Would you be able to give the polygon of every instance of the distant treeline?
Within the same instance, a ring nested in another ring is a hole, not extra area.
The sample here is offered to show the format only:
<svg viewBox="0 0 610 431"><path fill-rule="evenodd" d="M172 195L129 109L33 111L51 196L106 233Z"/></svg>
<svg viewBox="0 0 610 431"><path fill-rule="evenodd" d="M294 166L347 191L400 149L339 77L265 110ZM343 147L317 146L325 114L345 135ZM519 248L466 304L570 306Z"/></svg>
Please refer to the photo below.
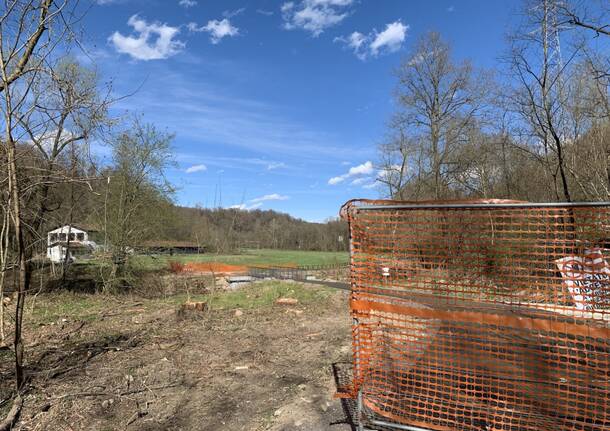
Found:
<svg viewBox="0 0 610 431"><path fill-rule="evenodd" d="M339 220L330 220L324 223L314 223L295 218L289 215L271 210L243 210L218 208L214 209L204 208L191 208L175 206L172 210L171 224L164 231L161 239L195 242L203 248L220 252L232 251L243 248L263 248L332 251L348 250L347 224Z"/></svg>

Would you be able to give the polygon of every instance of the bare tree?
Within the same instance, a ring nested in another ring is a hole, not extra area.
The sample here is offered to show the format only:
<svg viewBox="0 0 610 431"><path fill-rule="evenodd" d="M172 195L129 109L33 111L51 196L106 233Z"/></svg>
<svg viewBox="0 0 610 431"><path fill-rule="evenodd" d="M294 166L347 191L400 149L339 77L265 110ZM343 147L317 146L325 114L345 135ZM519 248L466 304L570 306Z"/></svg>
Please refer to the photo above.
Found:
<svg viewBox="0 0 610 431"><path fill-rule="evenodd" d="M558 0L533 0L525 3L524 25L511 36L511 47L509 59L510 70L516 77L518 82L512 93L513 108L523 128L524 143L533 154L540 154L540 159L553 180L555 199L572 200L568 178L568 171L565 151L569 118L567 110L568 89L567 85L569 68L581 47L575 47L567 56L561 51L560 42L563 29L558 23Z"/></svg>
<svg viewBox="0 0 610 431"><path fill-rule="evenodd" d="M6 163L6 178L2 184L7 193L3 195L4 217L1 255L2 273L0 284L4 284L4 272L14 270L17 289L14 320L14 338L16 389L21 390L25 381L24 370L23 315L25 302L32 278L32 257L39 244L40 232L50 211L55 210L50 204L49 193L55 186L73 181L85 181L76 176L77 171L66 166L77 166L66 162L77 158L76 144L87 140L104 121L108 100L98 98L97 81L93 73L77 65L69 56L70 47L74 41L73 27L79 18L76 0L15 0L4 2L0 25L0 89L3 99L0 107L4 132L2 148ZM9 250L9 236L13 245ZM69 148L70 155L64 155Z"/></svg>
<svg viewBox="0 0 610 431"><path fill-rule="evenodd" d="M398 82L397 97L400 108L392 123L393 128L398 131L399 141L404 141L403 136L408 136L408 141L419 143L413 147L420 149L421 153L415 157L418 165L418 180L425 184L433 197L440 199L447 196L453 154L464 134L483 106L482 79L477 79L477 86L471 65L467 62L456 63L451 57L451 49L438 33L431 32L420 39L412 52L397 71ZM403 181L403 175L393 176Z"/></svg>
<svg viewBox="0 0 610 431"><path fill-rule="evenodd" d="M610 36L610 23L607 22L610 11L610 7L607 2L600 2L599 6L595 8L595 14L581 4L577 4L575 0L559 2L557 6L560 17L561 23L585 29L593 32L598 35Z"/></svg>
<svg viewBox="0 0 610 431"><path fill-rule="evenodd" d="M388 137L379 147L379 181L389 196L401 199L437 198L471 196L539 200L607 199L610 191L610 75L605 74L608 55L598 43L591 43L597 36L581 23L594 22L601 36L607 28L602 17L607 15L607 5L602 5L593 16L572 1L550 0L525 0L521 23L511 34L505 84L497 81L492 88L487 74L475 73L469 63L452 61L449 48L436 33L431 33L422 38L397 72L399 81L397 91L399 110L390 123Z"/></svg>
<svg viewBox="0 0 610 431"><path fill-rule="evenodd" d="M387 141L379 146L379 155L380 161L379 172L376 181L382 184L387 191L386 196L391 198L404 200L410 198L416 199L420 197L422 183L419 180L422 174L421 169L421 156L423 152L421 148L419 148L420 142L410 139L400 125L395 125L392 129L393 134L389 137ZM414 186L407 190L407 185Z"/></svg>
<svg viewBox="0 0 610 431"><path fill-rule="evenodd" d="M67 4L50 0L15 1L6 2L3 14L0 18L0 90L4 96L3 105L4 136L3 143L7 159L7 181L9 209L16 245L16 265L18 269L18 291L15 312L15 336L14 340L16 380L17 389L21 389L24 382L23 365L23 347L22 332L23 312L25 297L29 287L31 274L27 245L25 239L23 222L22 191L18 180L17 129L20 116L28 102L33 79L40 71L49 55L59 42L49 39L43 41L42 36L50 27L55 27ZM60 29L57 36L62 37Z"/></svg>
<svg viewBox="0 0 610 431"><path fill-rule="evenodd" d="M106 183L104 214L100 214L108 240L110 267L110 273L103 276L106 290L112 289L122 282L129 257L135 248L141 245L143 241L155 236L155 231L160 229L165 220L164 213L168 208L173 188L165 177L166 169L174 163L171 146L173 135L161 132L150 124L146 124L135 118L129 130L120 133L110 143L113 152L112 165L106 174L108 179Z"/></svg>
<svg viewBox="0 0 610 431"><path fill-rule="evenodd" d="M5 330L5 314L4 291L8 261L10 230L10 210L9 212L10 202L5 203L2 204L2 211L3 215L2 226L0 233L0 346L4 345L6 337Z"/></svg>
<svg viewBox="0 0 610 431"><path fill-rule="evenodd" d="M608 86L603 84L602 80L595 77L592 71L594 67L588 56L575 65L568 84L569 89L566 110L569 120L568 136L572 138L566 147L568 159L567 168L581 199L592 200L606 200L610 195L610 110Z"/></svg>
<svg viewBox="0 0 610 431"><path fill-rule="evenodd" d="M58 184L69 183L71 188L74 182L85 182L89 180L89 175L83 175L83 168L77 174L75 166L88 159L88 141L111 123L107 116L107 108L113 101L110 97L110 88L101 89L96 72L77 63L74 59L67 57L48 67L38 78L32 87L31 102L32 108L19 119L19 125L28 140L36 149L41 162L30 181L30 191L26 196L26 203L31 212L28 216L31 221L32 235L39 235L50 214L62 205L62 200L52 200L51 192ZM71 169L65 169L63 165L71 165Z"/></svg>

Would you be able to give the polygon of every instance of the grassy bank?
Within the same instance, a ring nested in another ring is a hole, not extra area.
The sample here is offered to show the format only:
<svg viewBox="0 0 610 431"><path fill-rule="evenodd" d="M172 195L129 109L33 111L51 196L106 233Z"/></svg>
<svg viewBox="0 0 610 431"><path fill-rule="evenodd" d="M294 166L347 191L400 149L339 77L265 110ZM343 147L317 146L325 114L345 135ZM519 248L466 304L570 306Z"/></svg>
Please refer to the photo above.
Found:
<svg viewBox="0 0 610 431"><path fill-rule="evenodd" d="M65 319L72 321L80 320L89 321L96 320L113 309L118 309L123 306L132 307L137 303L137 307L149 310L177 306L187 301L206 301L213 310L247 309L269 307L275 305L275 300L281 297L288 297L297 299L300 304L307 304L323 301L335 292L329 288L278 281L267 281L253 284L234 291L219 291L212 294L193 294L188 297L184 294L178 294L162 298L146 299L130 295L118 296L69 292L63 291L41 295L37 298L30 297L26 306L26 318L34 325L43 324L58 323Z"/></svg>
<svg viewBox="0 0 610 431"><path fill-rule="evenodd" d="M308 251L282 250L258 249L259 250L250 249L237 254L220 255L216 254L191 254L168 256L170 255L161 255L153 256L139 255L134 258L136 264L144 269L151 270L167 268L169 261L175 261L183 263L192 262L219 262L236 265L294 265L299 266L341 264L348 262L349 255L345 252L330 252Z"/></svg>

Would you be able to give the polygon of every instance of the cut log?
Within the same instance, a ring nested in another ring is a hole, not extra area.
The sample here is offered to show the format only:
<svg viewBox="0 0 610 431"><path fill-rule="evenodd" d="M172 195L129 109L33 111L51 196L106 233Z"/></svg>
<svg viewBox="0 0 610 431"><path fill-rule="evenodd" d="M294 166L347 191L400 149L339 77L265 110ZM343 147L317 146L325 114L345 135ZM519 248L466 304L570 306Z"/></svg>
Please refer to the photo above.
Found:
<svg viewBox="0 0 610 431"><path fill-rule="evenodd" d="M13 402L12 406L6 417L0 424L0 431L8 431L12 428L16 421L18 417L22 407L23 401L20 395L18 395Z"/></svg>
<svg viewBox="0 0 610 431"><path fill-rule="evenodd" d="M187 302L181 305L181 307L183 311L193 310L194 311L203 311L207 310L207 302Z"/></svg>
<svg viewBox="0 0 610 431"><path fill-rule="evenodd" d="M298 300L294 298L279 298L276 300L276 304L285 305L294 305L298 304Z"/></svg>

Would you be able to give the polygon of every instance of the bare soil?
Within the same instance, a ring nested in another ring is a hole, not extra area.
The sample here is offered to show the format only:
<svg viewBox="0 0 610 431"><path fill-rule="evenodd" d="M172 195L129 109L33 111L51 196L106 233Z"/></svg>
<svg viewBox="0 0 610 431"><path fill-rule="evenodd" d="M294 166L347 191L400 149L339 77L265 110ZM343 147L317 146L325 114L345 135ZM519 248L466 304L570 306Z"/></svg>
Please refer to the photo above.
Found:
<svg viewBox="0 0 610 431"><path fill-rule="evenodd" d="M336 390L332 369L333 364L349 361L351 349L347 294L338 290L323 300L289 306L275 305L252 309L177 313L177 306L142 298L110 299L94 319L75 320L63 319L34 327L30 323L27 338L29 388L24 397L24 406L15 430L273 430L324 430L343 431L352 429L339 401L332 398ZM0 416L8 410L12 379L12 356L6 351L0 351ZM37 306L45 307L43 294Z"/></svg>

